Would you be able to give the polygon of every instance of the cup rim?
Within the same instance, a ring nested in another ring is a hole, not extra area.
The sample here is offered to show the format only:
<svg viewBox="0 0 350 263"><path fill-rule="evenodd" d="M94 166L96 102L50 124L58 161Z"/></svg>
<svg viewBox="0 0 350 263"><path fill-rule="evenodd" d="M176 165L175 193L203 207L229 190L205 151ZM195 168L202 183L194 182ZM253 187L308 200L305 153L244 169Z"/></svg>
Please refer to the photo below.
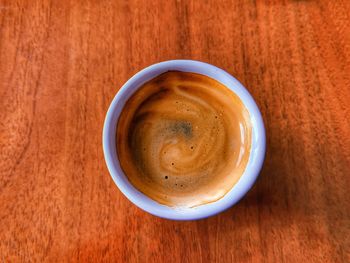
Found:
<svg viewBox="0 0 350 263"><path fill-rule="evenodd" d="M261 114L253 98L244 86L234 77L222 69L207 63L194 60L170 60L157 63L144 68L133 76L120 88L109 106L104 123L102 138L103 150L107 167L113 180L121 192L134 204L143 210L149 213L159 217L176 220L194 220L209 217L224 211L235 204L248 192L255 182L262 167L265 158L266 142L265 128ZM165 72L172 70L176 70L197 73L210 77L218 81L227 87L239 97L249 112L252 125L252 142L250 155L245 170L238 181L225 196L214 202L191 208L179 208L166 206L156 202L136 189L128 180L120 166L116 151L115 136L116 128L120 113L124 107L125 103L138 88L144 83Z"/></svg>

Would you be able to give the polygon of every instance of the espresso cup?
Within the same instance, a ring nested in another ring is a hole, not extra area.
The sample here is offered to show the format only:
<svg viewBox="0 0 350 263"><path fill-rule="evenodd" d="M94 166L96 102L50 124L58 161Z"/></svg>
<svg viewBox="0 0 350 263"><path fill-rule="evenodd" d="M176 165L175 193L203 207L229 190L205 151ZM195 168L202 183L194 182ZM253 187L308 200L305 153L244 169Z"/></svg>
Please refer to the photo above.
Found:
<svg viewBox="0 0 350 263"><path fill-rule="evenodd" d="M264 126L261 114L253 98L240 82L222 69L206 63L190 60L171 60L152 65L140 71L131 78L123 85L114 98L108 110L105 120L103 131L103 150L106 163L111 176L117 186L124 195L134 204L148 213L164 218L176 220L194 220L208 217L221 212L227 209L238 202L249 190L253 185L257 178L261 169L265 155L266 139ZM245 169L238 181L227 194L217 201L190 208L178 207L172 207L160 204L139 191L131 184L121 168L116 147L116 130L119 117L128 99L145 83L167 71L178 71L195 73L207 76L221 83L237 95L249 112L252 129L252 138L249 159Z"/></svg>

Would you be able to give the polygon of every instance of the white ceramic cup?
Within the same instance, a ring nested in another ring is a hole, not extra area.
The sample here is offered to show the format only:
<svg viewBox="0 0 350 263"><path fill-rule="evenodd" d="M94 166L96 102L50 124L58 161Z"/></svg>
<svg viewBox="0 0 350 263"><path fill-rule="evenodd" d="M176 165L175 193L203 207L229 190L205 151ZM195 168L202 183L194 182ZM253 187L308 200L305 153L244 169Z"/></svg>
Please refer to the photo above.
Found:
<svg viewBox="0 0 350 263"><path fill-rule="evenodd" d="M227 209L238 202L249 190L253 185L259 174L264 160L266 139L264 126L261 114L253 98L240 82L222 69L206 63L190 60L171 60L152 65L140 71L126 82L118 92L114 98L108 110L105 121L103 131L103 145L104 155L109 172L114 181L120 190L129 200L140 208L154 215L164 218L176 220L192 220L204 218L214 215ZM224 197L215 202L203 205L193 208L183 208L179 209L166 206L158 203L137 190L128 180L121 168L118 158L115 139L117 122L121 112L126 102L139 87L146 82L163 73L171 70L198 73L213 78L221 83L238 95L249 112L252 125L252 142L250 155L248 163L244 172L237 183L233 187Z"/></svg>

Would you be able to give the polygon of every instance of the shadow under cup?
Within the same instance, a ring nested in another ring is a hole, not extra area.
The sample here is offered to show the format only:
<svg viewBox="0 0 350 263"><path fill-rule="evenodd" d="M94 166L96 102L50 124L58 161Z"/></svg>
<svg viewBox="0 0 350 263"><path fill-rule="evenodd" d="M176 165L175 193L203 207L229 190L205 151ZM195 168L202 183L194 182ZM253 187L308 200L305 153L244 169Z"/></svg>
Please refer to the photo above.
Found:
<svg viewBox="0 0 350 263"><path fill-rule="evenodd" d="M139 72L127 81L118 92L112 102L108 110L105 121L103 131L103 146L104 154L108 169L115 183L125 196L132 202L140 208L154 215L165 218L177 220L193 220L211 216L223 211L235 204L247 193L254 183L261 169L265 154L265 130L260 111L252 97L246 89L233 77L223 70L209 64L197 61L187 60L171 60L152 65ZM137 190L129 181L121 168L118 158L116 148L116 130L119 117L125 104L134 92L146 82L167 71L179 71L196 73L204 75L216 80L234 92L240 99L248 111L250 116L252 128L252 142L249 159L248 163L244 172L238 181L226 195L217 201L191 208L179 208L162 205L156 202Z"/></svg>

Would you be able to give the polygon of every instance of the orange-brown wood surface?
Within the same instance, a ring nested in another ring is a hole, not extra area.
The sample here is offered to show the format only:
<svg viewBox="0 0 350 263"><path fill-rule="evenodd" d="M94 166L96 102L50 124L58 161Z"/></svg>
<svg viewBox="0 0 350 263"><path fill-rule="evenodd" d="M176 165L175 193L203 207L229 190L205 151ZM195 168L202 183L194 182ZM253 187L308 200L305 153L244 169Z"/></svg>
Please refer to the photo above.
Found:
<svg viewBox="0 0 350 263"><path fill-rule="evenodd" d="M350 262L350 1L285 0L227 1L52 1L10 1L0 1L0 262ZM263 114L267 132L267 155L263 170L255 186L241 202L223 213L207 219L190 222L169 221L149 215L130 203L115 186L106 168L102 150L101 139L104 117L110 102L123 83L139 70L155 62L178 58L195 59L211 63L226 70L238 78L254 96Z"/></svg>

